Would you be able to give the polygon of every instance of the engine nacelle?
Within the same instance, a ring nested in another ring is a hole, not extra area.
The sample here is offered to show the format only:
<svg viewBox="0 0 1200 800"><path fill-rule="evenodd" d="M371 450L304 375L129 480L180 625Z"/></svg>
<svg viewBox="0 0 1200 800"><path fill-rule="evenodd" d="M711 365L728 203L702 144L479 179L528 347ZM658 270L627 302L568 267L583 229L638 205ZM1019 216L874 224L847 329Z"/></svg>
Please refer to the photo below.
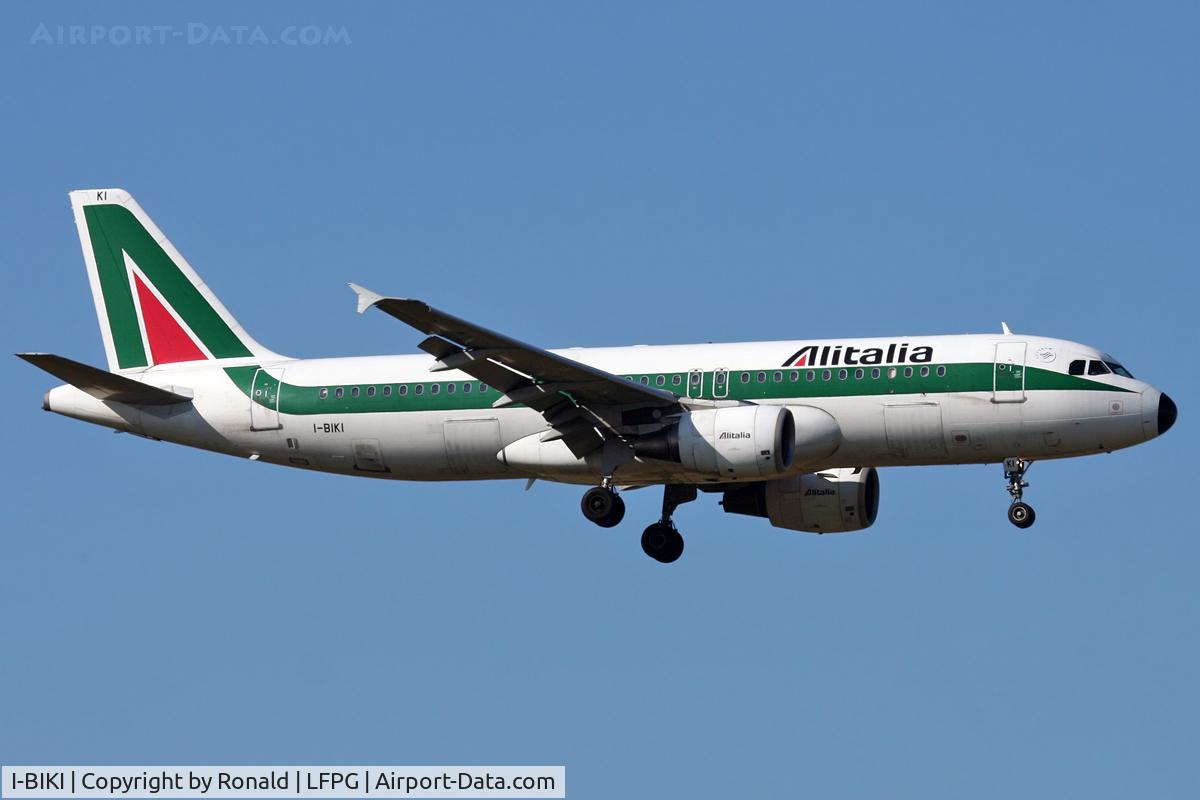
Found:
<svg viewBox="0 0 1200 800"><path fill-rule="evenodd" d="M679 463L690 471L717 476L727 480L739 480L771 477L785 472L792 466L795 438L792 414L784 406L748 405L692 411L681 418L676 431Z"/></svg>
<svg viewBox="0 0 1200 800"><path fill-rule="evenodd" d="M866 529L876 520L879 500L879 480L875 468L841 468L812 473L806 473L729 490L724 493L723 508L727 512L768 518L773 526L792 530L819 533L845 532Z"/></svg>
<svg viewBox="0 0 1200 800"><path fill-rule="evenodd" d="M680 463L686 470L724 481L757 480L783 474L792 466L795 443L795 430L792 414L785 407L766 405L746 405L693 411L683 415L677 424L661 432L641 437L634 444L635 453L641 457Z"/></svg>

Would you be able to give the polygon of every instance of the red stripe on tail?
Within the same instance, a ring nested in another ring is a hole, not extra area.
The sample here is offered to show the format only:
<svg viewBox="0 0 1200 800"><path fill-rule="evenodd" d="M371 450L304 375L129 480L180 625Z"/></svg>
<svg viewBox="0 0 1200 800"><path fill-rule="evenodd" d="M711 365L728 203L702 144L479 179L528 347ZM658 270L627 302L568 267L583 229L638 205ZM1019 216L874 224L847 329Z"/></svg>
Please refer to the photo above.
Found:
<svg viewBox="0 0 1200 800"><path fill-rule="evenodd" d="M146 287L138 275L133 275L141 308L143 320L154 364L159 364L203 360L208 359L188 334L171 315L152 292Z"/></svg>

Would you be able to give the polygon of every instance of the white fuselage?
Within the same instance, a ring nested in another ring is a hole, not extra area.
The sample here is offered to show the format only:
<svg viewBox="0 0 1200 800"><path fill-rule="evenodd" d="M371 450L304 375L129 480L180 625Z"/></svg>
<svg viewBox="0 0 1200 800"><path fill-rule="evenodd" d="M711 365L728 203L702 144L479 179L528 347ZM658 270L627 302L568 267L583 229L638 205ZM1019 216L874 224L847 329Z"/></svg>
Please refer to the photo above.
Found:
<svg viewBox="0 0 1200 800"><path fill-rule="evenodd" d="M839 467L982 463L1013 457L1040 459L1079 456L1124 448L1155 437L1159 391L1144 382L1117 374L1070 375L1071 361L1112 359L1087 345L1033 336L964 335L960 336L573 349L556 351L573 360L689 397L719 404L758 403L817 408L834 418L842 436L835 451L819 463L796 463L795 472ZM597 458L574 460L558 444L533 446L545 455L511 464L516 442L538 441L550 429L542 415L526 407L493 408L502 395L459 371L430 372L434 360L426 354L262 362L261 358L156 366L130 377L192 396L191 404L154 409L100 401L69 385L47 392L46 410L162 440L283 465L362 476L414 480L451 480L537 477L581 484L596 483L602 471ZM665 461L637 459L618 468L620 483L701 483L718 480Z"/></svg>

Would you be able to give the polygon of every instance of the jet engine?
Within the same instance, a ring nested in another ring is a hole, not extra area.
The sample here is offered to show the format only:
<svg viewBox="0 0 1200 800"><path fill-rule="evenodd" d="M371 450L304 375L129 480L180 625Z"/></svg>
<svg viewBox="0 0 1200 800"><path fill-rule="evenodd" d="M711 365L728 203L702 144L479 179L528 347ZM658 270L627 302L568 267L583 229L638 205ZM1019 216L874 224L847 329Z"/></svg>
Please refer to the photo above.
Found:
<svg viewBox="0 0 1200 800"><path fill-rule="evenodd" d="M642 457L677 462L690 471L729 481L761 479L785 473L792 465L795 446L795 428L791 412L786 407L769 405L747 405L713 409L702 409L684 414L677 424L661 432L640 438L635 444L635 452Z"/></svg>
<svg viewBox="0 0 1200 800"><path fill-rule="evenodd" d="M663 431L642 437L634 443L635 451L640 457L677 462L690 471L706 474L725 481L751 480L774 477L805 466L817 466L834 453L842 442L841 430L835 419L824 410L806 406L747 405L692 411L682 416L677 424Z"/></svg>
<svg viewBox="0 0 1200 800"><path fill-rule="evenodd" d="M824 533L856 531L869 527L876 520L879 498L879 480L875 468L841 468L790 476L726 490L722 504L726 512L767 518L773 526L798 531Z"/></svg>

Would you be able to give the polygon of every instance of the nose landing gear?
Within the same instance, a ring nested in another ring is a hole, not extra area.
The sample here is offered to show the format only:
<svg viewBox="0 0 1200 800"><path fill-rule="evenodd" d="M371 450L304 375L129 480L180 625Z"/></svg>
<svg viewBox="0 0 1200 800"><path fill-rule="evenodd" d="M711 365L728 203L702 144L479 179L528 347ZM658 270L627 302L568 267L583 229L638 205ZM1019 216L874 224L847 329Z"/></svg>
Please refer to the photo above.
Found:
<svg viewBox="0 0 1200 800"><path fill-rule="evenodd" d="M1022 501L1023 491L1030 484L1024 480L1025 474L1033 463L1019 458L1006 458L1004 462L1005 477L1008 482L1007 490L1013 498L1008 511L1008 519L1015 526L1021 529L1026 529L1033 525L1036 519L1036 515L1033 508L1028 504Z"/></svg>

